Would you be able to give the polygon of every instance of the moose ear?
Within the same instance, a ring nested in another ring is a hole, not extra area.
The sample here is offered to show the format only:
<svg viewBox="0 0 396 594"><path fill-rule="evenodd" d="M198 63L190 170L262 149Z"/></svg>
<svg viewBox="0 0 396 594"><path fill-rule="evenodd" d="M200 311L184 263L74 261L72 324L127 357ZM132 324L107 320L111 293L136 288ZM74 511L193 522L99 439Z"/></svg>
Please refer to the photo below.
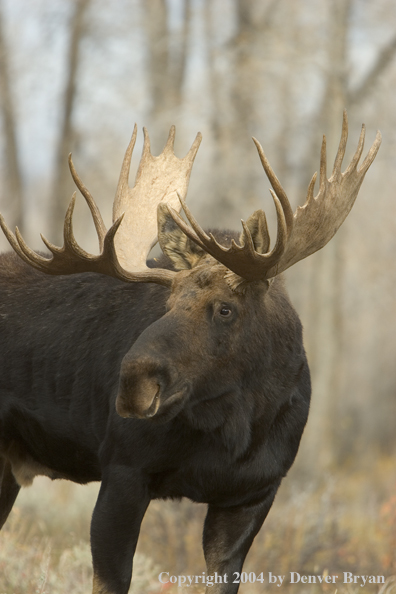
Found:
<svg viewBox="0 0 396 594"><path fill-rule="evenodd" d="M176 270L189 269L193 268L206 253L186 236L170 215L166 204L160 203L157 210L158 230L158 240L163 253L169 257L175 266Z"/></svg>
<svg viewBox="0 0 396 594"><path fill-rule="evenodd" d="M260 209L256 211L250 216L246 222L246 225L251 235L256 253L263 254L268 253L270 246L270 240L266 218L264 211ZM240 244L244 243L244 233L242 233L240 237Z"/></svg>

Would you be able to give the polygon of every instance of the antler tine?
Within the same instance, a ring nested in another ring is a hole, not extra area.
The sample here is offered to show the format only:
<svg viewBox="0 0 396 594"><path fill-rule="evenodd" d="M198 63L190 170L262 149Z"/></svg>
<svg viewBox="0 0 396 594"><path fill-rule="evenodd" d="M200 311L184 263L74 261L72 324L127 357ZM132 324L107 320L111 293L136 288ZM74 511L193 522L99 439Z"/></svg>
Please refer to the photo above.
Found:
<svg viewBox="0 0 396 594"><path fill-rule="evenodd" d="M167 141L165 146L163 152L169 152L173 153L174 148L175 134L176 130L174 125L172 125L170 129Z"/></svg>
<svg viewBox="0 0 396 594"><path fill-rule="evenodd" d="M184 159L187 163L193 163L202 140L202 133L198 132L194 141L189 151Z"/></svg>
<svg viewBox="0 0 396 594"><path fill-rule="evenodd" d="M125 209L125 205L123 199L128 188L128 182L130 171L131 160L137 137L137 126L135 122L133 133L124 156L114 201L113 206L113 223Z"/></svg>
<svg viewBox="0 0 396 594"><path fill-rule="evenodd" d="M72 160L72 155L70 152L68 159L70 172L76 185L85 199L91 212L98 237L100 250L102 250L104 238L106 234L107 230L105 226L100 212L91 194L77 173Z"/></svg>
<svg viewBox="0 0 396 594"><path fill-rule="evenodd" d="M348 167L345 172L345 174L347 174L358 168L357 167L358 163L361 157L363 151L365 138L365 133L366 131L364 123L362 126L357 148L353 157Z"/></svg>
<svg viewBox="0 0 396 594"><path fill-rule="evenodd" d="M307 192L306 205L309 205L310 203L314 198L314 189L317 177L317 172L315 172L312 177L309 184ZM297 207L300 208L302 207Z"/></svg>
<svg viewBox="0 0 396 594"><path fill-rule="evenodd" d="M37 268L34 264L21 248L20 241L24 242L17 227L16 226L15 236L6 224L4 217L0 214L0 225L4 234L12 247L22 260L31 265ZM42 257L31 250L32 254L42 261L46 261L46 258Z"/></svg>
<svg viewBox="0 0 396 594"><path fill-rule="evenodd" d="M146 127L143 127L144 143L143 147L142 156L147 157L148 155L152 156L151 153L151 144L148 131Z"/></svg>
<svg viewBox="0 0 396 594"><path fill-rule="evenodd" d="M347 112L345 108L343 112L343 117L341 137L333 167L333 176L341 174L341 167L345 154L348 136L348 125Z"/></svg>
<svg viewBox="0 0 396 594"><path fill-rule="evenodd" d="M256 147L262 164L266 174L274 190L282 205L285 217L287 228L291 230L293 223L293 211L291 207L290 203L284 190L270 164L266 156L260 143L257 139L253 137L253 141Z"/></svg>
<svg viewBox="0 0 396 594"><path fill-rule="evenodd" d="M358 174L365 175L367 171L373 162L377 154L381 144L382 140L381 134L378 130L376 135L375 140L363 162L361 166L358 171Z"/></svg>
<svg viewBox="0 0 396 594"><path fill-rule="evenodd" d="M51 250L54 255L62 252L62 250L66 253L70 252L77 256L81 258L90 259L90 255L78 245L75 239L73 229L73 224L72 219L75 205L76 197L76 192L72 196L69 206L66 213L64 224L64 229L63 233L64 237L64 248L56 248ZM102 252L104 241L106 234L103 236L101 250Z"/></svg>
<svg viewBox="0 0 396 594"><path fill-rule="evenodd" d="M50 242L41 234L40 235L43 242L53 255L60 254L68 248L72 250L74 246L78 247L74 237L72 221L76 198L76 191L73 194L67 210L64 222L63 234L64 240L64 247L62 248L56 246Z"/></svg>
<svg viewBox="0 0 396 594"><path fill-rule="evenodd" d="M178 193L178 197L181 204L183 210L188 220L195 232L203 244L208 243L212 241L216 243L219 248L224 249L219 243L214 239L212 233L208 236L198 223L194 217L184 201Z"/></svg>
<svg viewBox="0 0 396 594"><path fill-rule="evenodd" d="M15 236L18 243L18 248L17 253L21 256L24 261L39 270L46 272L48 267L49 260L33 251L25 242L17 226L15 232ZM48 243L45 240L44 238L44 243Z"/></svg>
<svg viewBox="0 0 396 594"><path fill-rule="evenodd" d="M255 248L250 230L249 229L246 222L243 220L241 220L242 228L242 232L240 240L242 245L242 247L246 247L246 249L251 253L249 254L253 255L255 251Z"/></svg>
<svg viewBox="0 0 396 594"><path fill-rule="evenodd" d="M288 227L285 214L284 207L280 200L274 191L270 189L270 192L272 196L276 210L277 218L277 227L278 231L276 243L272 251L267 254L261 254L262 261L266 260L268 264L267 264L266 268L268 268L270 263L279 259L285 250L288 236L290 232L290 227Z"/></svg>
<svg viewBox="0 0 396 594"><path fill-rule="evenodd" d="M267 221L265 213L261 208L253 213L249 218L247 222L248 227L252 229L251 233L255 233L255 239L257 246L257 251L263 254L268 252L270 248L270 238Z"/></svg>
<svg viewBox="0 0 396 594"><path fill-rule="evenodd" d="M206 251L206 243L210 243L211 238L200 228L198 224L192 216L188 210L188 215L186 214L187 218L190 217L189 220L191 225L191 219L199 230L198 233L185 222L174 208L168 204L166 204L166 208L173 219L177 225L181 228L185 235ZM201 235L205 236L204 237L204 241L202 241ZM180 196L179 199L181 201Z"/></svg>
<svg viewBox="0 0 396 594"><path fill-rule="evenodd" d="M319 178L319 193L324 193L326 188L327 180L327 158L326 141L326 137L327 136L323 135L321 149L320 163Z"/></svg>

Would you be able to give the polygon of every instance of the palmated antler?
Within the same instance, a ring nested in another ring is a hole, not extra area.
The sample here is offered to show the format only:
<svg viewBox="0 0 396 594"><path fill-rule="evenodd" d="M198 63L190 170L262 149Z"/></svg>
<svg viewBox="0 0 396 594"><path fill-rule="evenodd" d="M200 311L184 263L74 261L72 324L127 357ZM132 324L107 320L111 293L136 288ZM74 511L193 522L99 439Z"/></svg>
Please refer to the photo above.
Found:
<svg viewBox="0 0 396 594"><path fill-rule="evenodd" d="M246 222L242 221L243 229L239 245L232 241L231 247L227 248L219 244L212 234L206 234L194 218L181 197L180 201L190 225L186 224L176 211L169 207L170 215L187 236L235 274L248 281L269 279L279 274L295 263L324 247L337 231L352 208L365 175L379 149L381 142L381 135L378 131L375 140L359 170L358 163L363 150L365 129L363 124L356 152L344 173L340 171L345 152L348 133L347 113L344 111L341 137L331 177L327 180L326 171L326 140L323 136L320 164L320 185L318 194L315 198L313 194L317 173L313 176L309 185L305 205L297 208L294 215L287 196L269 163L259 142L253 138L266 174L273 188L271 192L276 208L278 227L278 234L274 248L269 252L270 243L265 214L262 210L256 211Z"/></svg>
<svg viewBox="0 0 396 594"><path fill-rule="evenodd" d="M157 240L157 231L156 208L163 201L178 205L178 195L186 196L191 170L202 136L198 134L188 154L182 159L177 158L173 151L175 132L175 126L171 128L167 142L162 153L157 158L151 154L149 136L144 128L144 145L135 184L132 189L127 185L133 149L136 141L137 129L136 125L124 158L113 208L113 224L107 232L98 208L89 192L77 174L70 156L69 161L71 173L76 184L83 195L91 211L98 236L101 253L97 256L89 254L79 247L73 235L72 217L75 201L74 193L65 218L64 229L64 244L62 248L54 246L42 236L43 241L52 254L52 258L48 259L30 249L24 241L18 229L12 234L0 214L0 225L12 247L24 261L41 271L54 275L71 274L81 272L97 272L116 277L129 282L153 282L169 286L173 280L174 272L168 270L147 268L146 259L151 248Z"/></svg>
<svg viewBox="0 0 396 594"><path fill-rule="evenodd" d="M113 207L113 223L124 213L124 218L115 237L115 246L120 263L127 269L131 271L135 269L140 270L146 266L147 255L157 240L157 206L161 203L167 203L180 210L178 194L186 197L191 170L202 136L198 134L188 154L182 159L177 158L174 154L175 126L172 126L163 152L158 156L152 156L150 149L150 141L146 128L143 129L144 135L144 147L136 178L134 188L129 188L128 181L131 158L136 136L136 127L131 141L124 158Z"/></svg>

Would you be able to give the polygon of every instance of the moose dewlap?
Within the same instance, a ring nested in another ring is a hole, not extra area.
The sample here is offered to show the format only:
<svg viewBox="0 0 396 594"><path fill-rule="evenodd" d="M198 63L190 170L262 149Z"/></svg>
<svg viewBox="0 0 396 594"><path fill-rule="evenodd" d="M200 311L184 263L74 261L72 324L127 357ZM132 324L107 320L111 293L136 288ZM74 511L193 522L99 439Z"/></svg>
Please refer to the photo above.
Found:
<svg viewBox="0 0 396 594"><path fill-rule="evenodd" d="M254 141L271 186L278 222L278 234L272 249L264 212L258 209L243 223L242 235L222 231L204 232L184 203L193 162L200 143L199 134L185 158L179 160L173 153L174 127L159 157L152 156L147 132L134 188L128 186L129 169L136 136L136 127L125 156L114 203L112 226L107 230L95 202L70 162L71 172L92 213L99 240L100 254L94 257L79 247L73 235L72 218L75 195L66 214L62 249L44 240L51 256L37 254L28 247L17 230L12 234L0 215L1 226L15 252L0 255L0 527L4 524L21 487L40 474L82 483L102 481L91 524L91 543L94 573L93 594L127 594L130 585L133 558L143 517L152 498L185 498L209 504L202 537L208 576L240 573L246 555L271 506L280 483L294 461L309 411L310 379L299 318L290 303L279 273L325 246L350 212L366 172L376 156L381 140L379 134L359 168L364 138L363 128L355 155L343 174L341 170L347 139L347 119L344 113L341 139L331 177L327 180L325 139L321 148L319 192L314 196L315 175L311 180L305 204L294 212L258 141ZM239 583L220 581L206 588L214 594L236 594ZM149 250L158 239L164 255L157 261L145 263ZM189 223L178 215L181 205Z"/></svg>

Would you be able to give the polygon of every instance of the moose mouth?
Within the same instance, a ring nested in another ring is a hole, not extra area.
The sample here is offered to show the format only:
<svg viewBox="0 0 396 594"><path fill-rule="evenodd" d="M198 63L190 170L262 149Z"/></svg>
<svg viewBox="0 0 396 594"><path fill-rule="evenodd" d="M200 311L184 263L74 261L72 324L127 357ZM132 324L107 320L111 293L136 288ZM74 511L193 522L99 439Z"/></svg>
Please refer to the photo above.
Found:
<svg viewBox="0 0 396 594"><path fill-rule="evenodd" d="M161 389L159 388L149 408L141 415L137 418L148 419L152 419L153 422L164 423L172 419L181 411L184 406L186 397L188 394L188 387L184 386L182 389L175 392L170 396L161 398ZM132 416L137 417L137 414Z"/></svg>
<svg viewBox="0 0 396 594"><path fill-rule="evenodd" d="M159 384L150 382L151 386L145 385L146 389L141 392L125 391L121 386L116 401L116 410L119 415L124 418L149 419L154 419L159 422L166 422L178 414L183 407L185 400L188 395L189 391L188 385L184 385L181 389L171 390L167 389L163 390Z"/></svg>

